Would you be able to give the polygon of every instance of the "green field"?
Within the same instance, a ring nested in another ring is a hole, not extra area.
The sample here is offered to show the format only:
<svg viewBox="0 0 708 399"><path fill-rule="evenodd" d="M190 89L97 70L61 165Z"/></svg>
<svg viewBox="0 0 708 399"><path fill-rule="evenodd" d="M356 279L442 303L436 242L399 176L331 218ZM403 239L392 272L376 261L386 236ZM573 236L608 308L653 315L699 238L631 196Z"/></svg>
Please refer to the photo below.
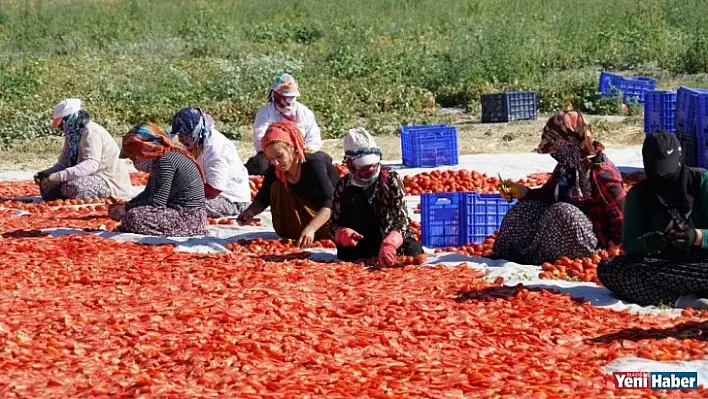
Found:
<svg viewBox="0 0 708 399"><path fill-rule="evenodd" d="M167 123L178 108L198 104L219 119L221 130L235 138L245 134L275 75L284 71L293 72L300 83L304 102L314 110L327 137L337 137L354 124L364 125L378 133L393 132L397 123L434 122L436 107L464 107L479 113L479 94L507 89L536 89L542 111L559 110L567 101L590 113L612 113L618 108L616 102L600 101L595 94L599 72L604 69L626 71L657 77L663 87L675 87L685 75L692 75L691 84L708 84L699 74L708 70L708 0L593 0L589 1L545 0L299 0L191 0L126 1L53 0L39 1L5 0L0 3L0 143L5 149L18 139L47 135L52 106L63 97L79 96L94 116L114 134L121 134L129 124L146 119Z"/></svg>

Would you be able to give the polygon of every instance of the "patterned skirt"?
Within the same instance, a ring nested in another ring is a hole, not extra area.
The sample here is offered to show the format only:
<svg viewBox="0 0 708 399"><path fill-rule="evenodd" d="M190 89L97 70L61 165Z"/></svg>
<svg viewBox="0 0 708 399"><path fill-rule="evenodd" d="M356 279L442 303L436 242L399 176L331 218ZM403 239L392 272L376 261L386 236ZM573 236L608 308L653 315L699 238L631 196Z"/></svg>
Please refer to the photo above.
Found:
<svg viewBox="0 0 708 399"><path fill-rule="evenodd" d="M571 204L565 203L555 203L551 204L540 201L519 201L505 216L500 227L500 233L494 245L494 250L497 258L504 259L517 263L538 265L547 262L553 262L562 256L566 256L572 259L588 256L596 251L598 243L591 221L580 209Z"/></svg>
<svg viewBox="0 0 708 399"><path fill-rule="evenodd" d="M678 298L684 295L693 295L703 298L708 298L708 257L698 257L692 260L673 260L623 256L605 260L600 263L597 269L598 278L617 298L643 306L658 305L674 306Z"/></svg>
<svg viewBox="0 0 708 399"><path fill-rule="evenodd" d="M112 194L106 181L99 177L94 175L77 178L61 184L49 190L40 188L41 197L45 201L51 201L59 199L80 199L107 198Z"/></svg>
<svg viewBox="0 0 708 399"><path fill-rule="evenodd" d="M208 198L206 201L206 208L208 217L215 218L221 218L233 216L237 216L251 204L247 202L235 203L222 196L218 196L214 198Z"/></svg>
<svg viewBox="0 0 708 399"><path fill-rule="evenodd" d="M144 235L168 237L184 237L201 236L206 234L207 213L205 208L189 208L172 205L172 207L157 207L148 205L132 208L128 210L119 227L119 231L127 233L131 233Z"/></svg>

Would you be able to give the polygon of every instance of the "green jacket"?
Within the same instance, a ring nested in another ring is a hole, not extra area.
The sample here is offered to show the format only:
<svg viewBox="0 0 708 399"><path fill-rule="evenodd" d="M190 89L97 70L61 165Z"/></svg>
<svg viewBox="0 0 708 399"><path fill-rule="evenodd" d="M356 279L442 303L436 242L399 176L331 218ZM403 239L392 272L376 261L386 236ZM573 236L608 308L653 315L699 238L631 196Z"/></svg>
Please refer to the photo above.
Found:
<svg viewBox="0 0 708 399"><path fill-rule="evenodd" d="M623 244L626 256L654 256L658 254L646 245L646 236L653 232L664 232L671 221L670 215L654 195L647 194L645 182L640 182L629 191L626 197L624 207ZM703 230L701 249L708 249L708 171L692 169L692 173L696 173L699 178L699 183L694 190L694 203L690 218L694 228Z"/></svg>

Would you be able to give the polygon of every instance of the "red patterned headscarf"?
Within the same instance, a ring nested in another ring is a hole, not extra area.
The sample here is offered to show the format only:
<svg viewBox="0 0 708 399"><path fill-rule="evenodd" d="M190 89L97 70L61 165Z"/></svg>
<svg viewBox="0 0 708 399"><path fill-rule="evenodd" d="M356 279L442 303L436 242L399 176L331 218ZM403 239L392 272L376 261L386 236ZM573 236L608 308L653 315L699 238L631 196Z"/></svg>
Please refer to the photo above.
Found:
<svg viewBox="0 0 708 399"><path fill-rule="evenodd" d="M549 119L544 127L540 143L538 149L538 153L547 153L554 146L569 144L579 149L583 157L592 156L603 149L601 145L594 140L594 136L590 125L585 120L582 114L576 111L571 110L567 110L558 113Z"/></svg>
<svg viewBox="0 0 708 399"><path fill-rule="evenodd" d="M271 124L266 131L265 135L261 140L261 145L264 151L270 145L277 142L282 142L291 146L293 151L296 162L301 163L305 161L304 139L302 134L296 124L287 120L276 122ZM284 172L278 168L275 168L276 175L279 180L285 184L287 183L286 177Z"/></svg>
<svg viewBox="0 0 708 399"><path fill-rule="evenodd" d="M561 170L561 180L569 182L568 191L562 195L573 199L574 203L581 203L592 196L592 189L589 170L594 156L605 149L601 144L596 142L590 126L579 112L573 110L569 106L567 110L560 112L549 119L543 130L541 141L536 152L546 154L554 150L550 155L559 163Z"/></svg>
<svg viewBox="0 0 708 399"><path fill-rule="evenodd" d="M123 137L122 144L122 152L132 158L136 158L149 159L153 160L161 157L168 152L173 151L178 152L186 156L194 162L202 178L203 182L206 182L204 171L191 154L186 150L173 144L166 132L155 123L141 123L132 129L128 134Z"/></svg>

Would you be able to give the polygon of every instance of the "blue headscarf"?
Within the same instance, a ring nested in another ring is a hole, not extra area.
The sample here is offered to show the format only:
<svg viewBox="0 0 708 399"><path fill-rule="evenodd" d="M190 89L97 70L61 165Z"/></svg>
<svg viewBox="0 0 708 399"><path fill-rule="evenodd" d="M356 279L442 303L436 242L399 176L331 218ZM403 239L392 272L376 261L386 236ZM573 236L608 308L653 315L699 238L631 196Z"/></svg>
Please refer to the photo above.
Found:
<svg viewBox="0 0 708 399"><path fill-rule="evenodd" d="M211 135L213 120L199 108L184 108L177 113L173 118L172 123L172 135L181 135L189 137L199 143L203 140Z"/></svg>
<svg viewBox="0 0 708 399"><path fill-rule="evenodd" d="M69 167L75 166L78 162L79 150L81 137L85 131L85 127L90 120L90 116L88 112L82 109L63 118L63 131L68 140L68 145L66 151L66 155L69 161Z"/></svg>

